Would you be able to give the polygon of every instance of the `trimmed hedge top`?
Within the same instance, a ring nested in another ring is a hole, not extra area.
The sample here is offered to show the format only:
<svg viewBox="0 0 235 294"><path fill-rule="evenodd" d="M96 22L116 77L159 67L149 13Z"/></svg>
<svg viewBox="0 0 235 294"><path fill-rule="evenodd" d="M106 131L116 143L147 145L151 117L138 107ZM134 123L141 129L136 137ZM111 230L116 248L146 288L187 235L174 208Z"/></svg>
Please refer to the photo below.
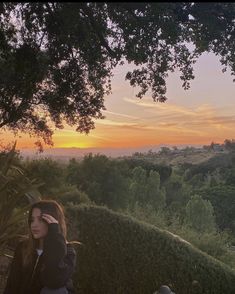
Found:
<svg viewBox="0 0 235 294"><path fill-rule="evenodd" d="M75 283L80 294L87 293L91 294L95 293L110 294L116 293L151 294L163 284L169 285L176 294L189 294L193 293L202 294L235 294L235 275L234 271L224 264L197 249L190 244L179 237L169 232L158 229L154 226L143 223L125 215L119 214L102 207L90 206L71 206L67 208L67 214L72 238L78 239L84 244L78 247L78 265L75 277Z"/></svg>

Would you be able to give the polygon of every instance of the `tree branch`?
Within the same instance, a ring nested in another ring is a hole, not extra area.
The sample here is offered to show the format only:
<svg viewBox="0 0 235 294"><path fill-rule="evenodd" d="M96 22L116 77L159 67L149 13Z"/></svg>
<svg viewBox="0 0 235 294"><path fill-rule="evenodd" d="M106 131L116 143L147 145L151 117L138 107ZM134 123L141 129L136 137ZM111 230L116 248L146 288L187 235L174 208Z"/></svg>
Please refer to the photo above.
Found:
<svg viewBox="0 0 235 294"><path fill-rule="evenodd" d="M98 37L100 41L102 46L106 49L112 58L113 58L117 57L116 53L111 49L106 41L103 36L97 28L95 21L95 20L91 11L86 5L87 4L81 3L82 8L85 13L88 17L90 21L91 27L92 25L93 30Z"/></svg>

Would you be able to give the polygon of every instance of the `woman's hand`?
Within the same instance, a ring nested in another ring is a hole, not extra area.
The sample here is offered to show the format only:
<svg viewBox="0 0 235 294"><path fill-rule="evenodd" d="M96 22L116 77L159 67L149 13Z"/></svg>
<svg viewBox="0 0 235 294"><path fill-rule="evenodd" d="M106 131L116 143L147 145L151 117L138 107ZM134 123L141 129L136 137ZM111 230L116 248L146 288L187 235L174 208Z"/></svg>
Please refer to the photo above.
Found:
<svg viewBox="0 0 235 294"><path fill-rule="evenodd" d="M53 223L57 223L58 225L58 221L52 216L48 214L44 213L42 215L42 219L44 220L49 224Z"/></svg>

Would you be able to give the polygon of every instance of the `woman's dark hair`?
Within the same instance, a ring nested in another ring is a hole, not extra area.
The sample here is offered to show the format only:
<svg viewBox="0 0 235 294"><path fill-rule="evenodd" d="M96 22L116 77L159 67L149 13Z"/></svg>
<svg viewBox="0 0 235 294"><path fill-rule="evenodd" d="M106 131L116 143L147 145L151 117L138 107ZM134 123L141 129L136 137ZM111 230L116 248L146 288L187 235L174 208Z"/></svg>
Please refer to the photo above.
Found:
<svg viewBox="0 0 235 294"><path fill-rule="evenodd" d="M29 236L28 241L24 243L23 252L23 265L26 266L32 263L33 257L33 255L38 244L38 241L33 238L32 233L30 227L32 216L32 212L34 208L36 208L40 209L42 213L47 213L53 216L58 222L58 223L60 230L64 237L67 243L67 229L66 225L64 212L62 207L60 204L53 200L40 200L32 205L29 211L28 218L29 232ZM75 243L80 243L75 241L74 242L70 242L72 243L77 242Z"/></svg>
<svg viewBox="0 0 235 294"><path fill-rule="evenodd" d="M67 230L64 213L62 206L55 201L53 200L41 200L41 201L34 203L31 207L28 216L28 225L30 226L32 216L32 212L34 208L38 208L40 209L42 213L46 213L51 215L58 221L60 230L66 240L67 234Z"/></svg>

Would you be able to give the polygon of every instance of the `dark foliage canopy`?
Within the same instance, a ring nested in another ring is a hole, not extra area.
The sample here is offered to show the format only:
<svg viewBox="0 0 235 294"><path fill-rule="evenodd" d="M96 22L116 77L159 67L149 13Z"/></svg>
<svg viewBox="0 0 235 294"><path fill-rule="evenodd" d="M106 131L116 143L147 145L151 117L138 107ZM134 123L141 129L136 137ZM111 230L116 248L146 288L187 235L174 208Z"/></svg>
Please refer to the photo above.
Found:
<svg viewBox="0 0 235 294"><path fill-rule="evenodd" d="M65 122L71 126L75 125L77 131L88 133L94 126L94 119L103 117L102 113L104 109L104 96L111 94L111 78L114 67L121 64L126 60L135 64L138 68L126 73L126 79L130 81L130 86L140 86L137 98L142 98L149 89L152 93L153 100L162 102L166 101L166 80L168 73L178 69L181 73L184 89L188 89L190 80L194 79L193 70L193 65L202 52L212 52L219 56L224 71L228 68L235 74L235 29L235 3L190 3L186 2L166 3L114 3L98 2L64 3L39 2L29 3L3 2L0 6L0 128L6 128L16 131L20 130L42 138L46 144L52 144L53 128L62 128Z"/></svg>

